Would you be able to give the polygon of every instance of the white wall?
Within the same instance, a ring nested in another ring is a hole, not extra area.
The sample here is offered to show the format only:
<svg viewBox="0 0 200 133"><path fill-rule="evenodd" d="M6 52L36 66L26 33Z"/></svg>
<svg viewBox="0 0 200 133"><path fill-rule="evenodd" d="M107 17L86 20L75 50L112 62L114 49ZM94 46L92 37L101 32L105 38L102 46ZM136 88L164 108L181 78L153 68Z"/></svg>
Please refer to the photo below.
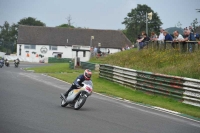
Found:
<svg viewBox="0 0 200 133"><path fill-rule="evenodd" d="M22 59L26 60L30 62L39 62L40 58L41 59L40 57L36 57L36 55L37 54L39 55L39 54L43 55L46 60L48 57L52 57L56 56L51 53L55 52L62 52L63 54L62 53L62 58L75 58L76 56L76 52L74 51L72 51L72 47L70 46L57 46L57 50L49 50L49 45L36 45L36 49L24 49L24 45L25 44L17 44L17 57L21 58ZM88 61L90 57L90 52L88 51L86 51L86 55L87 56L83 57L83 52L79 51L81 52L78 52L78 57L80 57L80 60L83 61ZM46 47L48 51L45 54L41 53L40 49L43 47ZM110 49L110 53L115 53L121 51L118 49L108 48ZM19 54L19 50L20 46L21 45L21 57ZM27 55L26 51L29 51L29 57L27 57ZM36 54L33 54L32 52L36 52L37 53ZM105 52L109 50L108 49L104 49L106 50ZM103 52L105 51L101 51Z"/></svg>
<svg viewBox="0 0 200 133"><path fill-rule="evenodd" d="M7 53L2 52L0 52L0 57L2 57Z"/></svg>

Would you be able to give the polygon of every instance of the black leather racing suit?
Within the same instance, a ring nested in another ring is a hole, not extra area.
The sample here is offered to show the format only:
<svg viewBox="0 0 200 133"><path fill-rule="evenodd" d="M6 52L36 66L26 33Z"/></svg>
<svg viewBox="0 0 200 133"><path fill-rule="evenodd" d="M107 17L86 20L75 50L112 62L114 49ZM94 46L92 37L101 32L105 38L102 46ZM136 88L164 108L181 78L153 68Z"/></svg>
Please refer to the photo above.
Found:
<svg viewBox="0 0 200 133"><path fill-rule="evenodd" d="M84 82L86 80L83 74L81 75L79 75L74 82L73 82L71 87L70 88L64 95L66 98L68 96L69 92L75 89L79 88L83 86L82 82Z"/></svg>

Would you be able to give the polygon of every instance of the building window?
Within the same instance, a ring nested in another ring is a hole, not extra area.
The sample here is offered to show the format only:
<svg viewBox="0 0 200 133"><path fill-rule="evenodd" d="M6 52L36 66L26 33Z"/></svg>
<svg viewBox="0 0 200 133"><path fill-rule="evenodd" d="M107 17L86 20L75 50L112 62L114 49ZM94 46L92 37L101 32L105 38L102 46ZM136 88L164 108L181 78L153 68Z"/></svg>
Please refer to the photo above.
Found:
<svg viewBox="0 0 200 133"><path fill-rule="evenodd" d="M83 57L86 57L86 51L83 51Z"/></svg>
<svg viewBox="0 0 200 133"><path fill-rule="evenodd" d="M36 49L36 45L24 45L24 49Z"/></svg>
<svg viewBox="0 0 200 133"><path fill-rule="evenodd" d="M57 46L49 46L49 50L57 50Z"/></svg>

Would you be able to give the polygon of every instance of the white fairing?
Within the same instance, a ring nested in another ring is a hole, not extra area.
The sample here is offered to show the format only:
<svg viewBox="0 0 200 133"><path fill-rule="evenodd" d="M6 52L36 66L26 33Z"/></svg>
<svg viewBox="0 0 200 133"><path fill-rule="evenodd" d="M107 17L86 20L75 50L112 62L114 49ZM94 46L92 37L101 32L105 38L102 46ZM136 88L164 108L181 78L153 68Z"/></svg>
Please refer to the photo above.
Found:
<svg viewBox="0 0 200 133"><path fill-rule="evenodd" d="M87 92L87 96L91 95L92 94L93 84L91 80L87 80L89 81L85 81L83 82L84 86L83 87L79 89L75 89L69 92L68 96L66 100L67 103L69 103L73 101L76 97L76 96L80 94L80 92L84 91Z"/></svg>

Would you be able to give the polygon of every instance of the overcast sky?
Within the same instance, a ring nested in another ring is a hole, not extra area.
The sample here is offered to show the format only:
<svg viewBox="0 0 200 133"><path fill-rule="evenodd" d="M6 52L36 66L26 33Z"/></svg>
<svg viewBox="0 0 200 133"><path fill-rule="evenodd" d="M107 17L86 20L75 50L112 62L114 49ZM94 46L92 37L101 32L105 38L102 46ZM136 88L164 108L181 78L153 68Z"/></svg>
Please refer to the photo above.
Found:
<svg viewBox="0 0 200 133"><path fill-rule="evenodd" d="M196 17L200 23L200 14L194 9L200 9L200 0L0 0L0 26L6 21L10 23L17 23L21 19L25 17L33 17L45 23L49 27L54 27L67 22L67 18L70 14L72 18L72 22L75 27L86 27L92 29L123 29L126 27L121 23L127 15L127 13L131 11L131 9L136 8L137 4L146 4L154 10L154 12L157 12L160 18L163 23L162 27L165 28L173 27L180 21L183 28L189 26Z"/></svg>

